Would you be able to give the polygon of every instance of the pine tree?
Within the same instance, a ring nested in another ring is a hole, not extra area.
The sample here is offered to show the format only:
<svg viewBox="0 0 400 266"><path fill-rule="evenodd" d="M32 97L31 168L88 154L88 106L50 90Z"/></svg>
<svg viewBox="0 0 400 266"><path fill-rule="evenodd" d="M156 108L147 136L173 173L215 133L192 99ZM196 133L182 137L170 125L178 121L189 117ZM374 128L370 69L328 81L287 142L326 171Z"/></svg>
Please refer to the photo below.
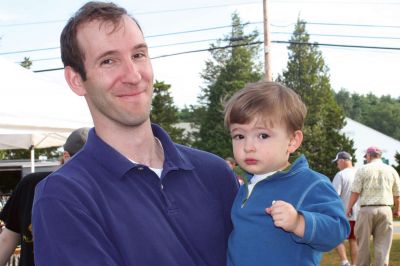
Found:
<svg viewBox="0 0 400 266"><path fill-rule="evenodd" d="M185 144L185 140L183 136L183 129L178 128L173 126L179 122L179 115L177 107L174 104L172 96L170 95L170 91L171 85L156 80L153 86L154 88L154 92L152 104L152 109L151 113L150 118L152 122L160 125L163 129L167 131L171 138L175 141L179 143Z"/></svg>
<svg viewBox="0 0 400 266"><path fill-rule="evenodd" d="M338 151L344 150L354 155L353 142L338 131L345 126L345 118L344 113L335 100L333 91L331 87L328 72L328 68L325 64L323 57L316 44L310 44L310 39L309 35L306 31L306 23L299 19L296 25L289 47L289 57L287 68L278 79L278 80L294 90L299 94L306 105L308 110L304 130L304 138L303 143L297 154L301 153L305 154L311 167L315 170L323 173L332 178L337 171L336 165L331 162Z"/></svg>
<svg viewBox="0 0 400 266"><path fill-rule="evenodd" d="M30 69L32 65L32 62L29 57L24 57L24 59L20 64L21 66L27 69Z"/></svg>
<svg viewBox="0 0 400 266"><path fill-rule="evenodd" d="M206 87L202 89L202 93L199 98L200 106L195 110L196 118L196 122L199 126L199 131L196 136L197 140L193 145L197 147L214 153L224 157L231 155L231 144L228 132L224 127L223 120L223 109L222 102L238 90L244 87L246 83L258 81L262 76L260 71L261 67L257 60L260 47L256 40L259 34L256 30L246 35L244 31L245 26L241 21L238 13L232 13L232 29L231 33L210 46L210 52L212 56L211 60L206 61L206 67L202 74ZM218 47L227 47L224 49L215 49Z"/></svg>

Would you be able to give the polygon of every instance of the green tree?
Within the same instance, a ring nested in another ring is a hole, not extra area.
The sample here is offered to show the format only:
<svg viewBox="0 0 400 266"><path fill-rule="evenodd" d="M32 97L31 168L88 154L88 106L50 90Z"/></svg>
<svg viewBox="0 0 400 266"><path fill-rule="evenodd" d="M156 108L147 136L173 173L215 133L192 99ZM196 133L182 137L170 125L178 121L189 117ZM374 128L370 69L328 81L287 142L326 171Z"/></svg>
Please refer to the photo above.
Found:
<svg viewBox="0 0 400 266"><path fill-rule="evenodd" d="M289 57L287 68L278 79L278 80L294 90L299 94L306 105L308 110L304 128L304 138L303 143L296 156L300 153L305 154L311 167L315 170L323 173L332 178L337 171L336 165L331 163L337 152L341 150L345 150L354 155L353 142L338 131L344 126L344 113L335 100L333 91L331 87L328 72L328 68L325 64L323 57L316 44L310 44L310 39L309 35L306 31L306 23L299 19L297 23L288 48L289 52Z"/></svg>
<svg viewBox="0 0 400 266"><path fill-rule="evenodd" d="M370 93L366 95L351 94L344 90L342 90L337 93L335 97L338 103L343 109L345 113L348 117L376 130L394 138L400 140L400 116L398 115L400 112L400 100L392 98L389 96L381 96L380 98Z"/></svg>
<svg viewBox="0 0 400 266"><path fill-rule="evenodd" d="M29 57L24 57L24 59L20 64L21 66L27 69L30 69L31 65L32 67L32 62Z"/></svg>
<svg viewBox="0 0 400 266"><path fill-rule="evenodd" d="M156 80L154 87L154 92L152 104L152 111L150 117L152 122L159 124L164 129L168 132L171 138L175 141L179 143L185 144L185 140L183 136L183 129L178 128L174 126L179 122L178 112L178 108L174 104L172 96L170 95L170 91L171 85Z"/></svg>
<svg viewBox="0 0 400 266"><path fill-rule="evenodd" d="M199 100L200 105L195 111L195 119L199 126L199 129L194 146L214 153L224 157L231 155L231 144L229 135L223 124L223 112L222 101L230 96L239 89L243 88L246 83L258 81L262 76L261 71L261 66L257 59L259 54L260 48L256 41L259 35L257 31L253 31L246 35L244 31L245 27L237 13L232 13L232 25L231 32L222 39L219 39L215 44L211 44L210 51L212 59L206 61L206 66L201 75L207 87L203 87ZM217 47L226 47L223 49L217 49Z"/></svg>
<svg viewBox="0 0 400 266"><path fill-rule="evenodd" d="M339 92L335 94L335 98L338 104L341 106L344 111L344 112L346 115L352 112L353 106L353 102L351 98L350 92L342 88Z"/></svg>
<svg viewBox="0 0 400 266"><path fill-rule="evenodd" d="M187 106L185 104L183 108L179 110L179 121L182 122L194 122L194 115L193 110L196 108L193 105Z"/></svg>
<svg viewBox="0 0 400 266"><path fill-rule="evenodd" d="M0 160L8 160L25 159L29 159L31 155L31 150L29 149L14 149L10 150L6 150L0 151ZM56 159L62 154L58 150L59 147L51 147L47 148L35 149L35 159L39 159L39 156L44 156L48 159Z"/></svg>

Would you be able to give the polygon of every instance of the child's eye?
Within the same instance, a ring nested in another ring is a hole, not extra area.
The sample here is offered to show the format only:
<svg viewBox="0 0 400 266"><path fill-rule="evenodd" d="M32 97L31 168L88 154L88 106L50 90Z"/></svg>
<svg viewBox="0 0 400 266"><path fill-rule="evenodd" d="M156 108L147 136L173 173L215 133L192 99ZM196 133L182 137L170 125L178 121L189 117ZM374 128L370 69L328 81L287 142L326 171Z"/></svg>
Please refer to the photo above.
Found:
<svg viewBox="0 0 400 266"><path fill-rule="evenodd" d="M232 135L232 139L237 140L244 139L244 136L240 134L234 134L236 135Z"/></svg>
<svg viewBox="0 0 400 266"><path fill-rule="evenodd" d="M270 136L269 135L265 133L261 133L259 136L260 139L266 139Z"/></svg>

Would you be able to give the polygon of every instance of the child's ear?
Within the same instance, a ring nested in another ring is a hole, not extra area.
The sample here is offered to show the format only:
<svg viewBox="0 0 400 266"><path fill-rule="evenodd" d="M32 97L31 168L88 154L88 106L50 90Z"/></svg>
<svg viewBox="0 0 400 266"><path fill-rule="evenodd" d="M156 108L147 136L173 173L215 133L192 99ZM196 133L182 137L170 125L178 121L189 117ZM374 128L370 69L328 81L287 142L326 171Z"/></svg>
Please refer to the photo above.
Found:
<svg viewBox="0 0 400 266"><path fill-rule="evenodd" d="M80 96L84 96L86 94L86 90L83 84L83 81L80 74L73 69L72 67L68 66L66 66L64 70L64 75L67 82L70 87L76 94Z"/></svg>
<svg viewBox="0 0 400 266"><path fill-rule="evenodd" d="M290 141L288 145L288 152L291 153L295 152L300 146L302 142L303 138L303 134L301 130L298 130L294 132L290 139Z"/></svg>

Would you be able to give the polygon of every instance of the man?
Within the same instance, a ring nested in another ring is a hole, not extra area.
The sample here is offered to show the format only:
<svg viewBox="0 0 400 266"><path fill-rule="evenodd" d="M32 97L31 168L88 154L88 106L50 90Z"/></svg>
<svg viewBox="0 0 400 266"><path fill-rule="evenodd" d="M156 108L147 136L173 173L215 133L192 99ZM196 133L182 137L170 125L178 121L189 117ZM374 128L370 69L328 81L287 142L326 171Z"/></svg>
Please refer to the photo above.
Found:
<svg viewBox="0 0 400 266"><path fill-rule="evenodd" d="M235 159L231 157L226 157L225 160L228 165L234 172L236 176L237 180L239 183L239 185L243 185L244 182L242 176L237 172L241 172L240 171L238 168L238 167L237 163Z"/></svg>
<svg viewBox="0 0 400 266"><path fill-rule="evenodd" d="M86 146L67 165L51 175L37 186L33 210L33 229L35 240L35 261L43 265L226 265L227 240L232 228L230 217L230 209L237 190L237 183L233 174L223 159L211 154L173 143L167 133L157 125L151 123L149 118L153 89L153 72L146 43L139 25L124 9L112 3L88 2L68 21L61 35L61 51L67 83L75 93L86 98L95 127L90 131Z"/></svg>
<svg viewBox="0 0 400 266"><path fill-rule="evenodd" d="M382 151L376 147L369 147L366 152L365 156L367 164L360 168L356 173L355 179L353 183L351 197L346 212L349 216L352 212L352 208L359 197L359 203L361 207L358 216L355 231L358 247L358 260L357 265L363 266L370 265L370 236L373 235L374 251L376 265L389 265L389 257L393 234L393 216L400 216L400 183L399 176L394 168L383 163L381 159ZM391 207L394 203L393 214Z"/></svg>
<svg viewBox="0 0 400 266"><path fill-rule="evenodd" d="M337 164L339 171L335 176L332 183L334 187L338 194L342 199L344 208L346 208L348 204L350 198L351 192L351 187L355 176L356 170L353 166L352 161L352 157L347 151L342 151L336 154L336 158L332 162ZM357 265L357 243L356 239L354 235L354 229L359 208L357 201L352 210L352 214L348 218L350 225L350 233L348 237L349 246L352 265ZM346 248L343 242L337 246L336 249L341 260L342 266L350 266L346 253Z"/></svg>
<svg viewBox="0 0 400 266"><path fill-rule="evenodd" d="M31 218L31 214L35 188L38 183L52 172L35 172L27 175L20 181L7 202L3 210L0 214L0 220L4 221L6 225L4 229L0 234L0 265L4 265L9 259L18 244L21 243L21 250L19 264L21 266L29 266L34 265L33 244ZM65 162L72 156L80 150L86 141L89 128L81 128L72 132L67 139L64 145L64 151L62 157L62 161Z"/></svg>

